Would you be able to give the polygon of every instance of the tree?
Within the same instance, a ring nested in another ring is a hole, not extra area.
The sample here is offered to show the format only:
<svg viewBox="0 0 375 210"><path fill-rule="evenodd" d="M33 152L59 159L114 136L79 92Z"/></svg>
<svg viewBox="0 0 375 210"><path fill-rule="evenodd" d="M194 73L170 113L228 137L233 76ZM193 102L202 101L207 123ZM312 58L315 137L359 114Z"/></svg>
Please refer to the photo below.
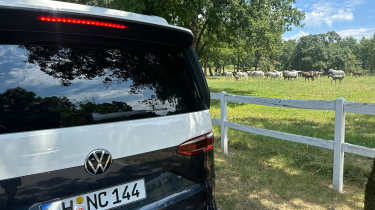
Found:
<svg viewBox="0 0 375 210"><path fill-rule="evenodd" d="M359 52L359 56L361 63L363 69L367 69L374 73L375 69L375 34L373 37L369 39L363 38L360 41Z"/></svg>
<svg viewBox="0 0 375 210"><path fill-rule="evenodd" d="M368 181L366 185L365 196L365 205L364 203L365 208L363 209L368 210L375 210L375 159L374 162L373 166L372 171L368 179Z"/></svg>
<svg viewBox="0 0 375 210"><path fill-rule="evenodd" d="M322 70L327 69L327 62L328 58L327 49L327 45L323 41L325 36L318 34L320 35L312 35L306 36L301 38L295 48L292 58L292 65L291 63L292 68L304 71Z"/></svg>
<svg viewBox="0 0 375 210"><path fill-rule="evenodd" d="M284 41L282 44L281 51L279 55L276 59L277 59L279 63L279 68L277 69L284 70L291 70L292 66L291 67L292 63L293 54L297 44L296 40L287 40L289 41Z"/></svg>
<svg viewBox="0 0 375 210"><path fill-rule="evenodd" d="M335 45L332 45L328 48L329 52L329 57L328 68L338 69L342 69L346 71L351 72L355 70L355 66L357 61L355 55L354 55L349 47L342 47L337 44L333 44Z"/></svg>
<svg viewBox="0 0 375 210"><path fill-rule="evenodd" d="M291 61L289 64L292 68L298 69L304 71L326 71L329 69L341 69L348 72L356 71L357 67L358 59L353 52L359 52L360 50L354 38L348 38L342 39L336 32L332 31L324 34L318 34L306 36L297 41L294 50L292 48L292 44L284 45L284 54L283 60L287 60L287 52L293 51Z"/></svg>
<svg viewBox="0 0 375 210"><path fill-rule="evenodd" d="M281 36L284 32L291 30L291 25L300 26L305 14L291 5L296 1L288 0L272 0L268 1L260 0L255 1L251 1L249 7L249 14L247 17L249 21L249 29L248 27L245 33L246 37L246 46L252 46L256 60L256 69L258 66L261 59L267 60L271 57L276 57L275 55L281 46L282 41Z"/></svg>
<svg viewBox="0 0 375 210"><path fill-rule="evenodd" d="M74 3L83 4L89 5L96 6L108 7L110 3L113 0L60 0L62 1Z"/></svg>
<svg viewBox="0 0 375 210"><path fill-rule="evenodd" d="M191 29L194 36L193 45L198 55L203 55L206 48L210 47L210 44L221 39L220 38L230 29L223 30L224 21L227 20L224 18L227 11L227 9L230 5L230 1L226 0L192 0L188 1L180 0L165 0L161 1L143 0L130 0L126 1L118 0L114 0L108 5L112 8L128 11L149 15L154 15L163 17L170 23Z"/></svg>
<svg viewBox="0 0 375 210"><path fill-rule="evenodd" d="M144 0L112 0L106 3L96 0L70 0L68 1L102 6L106 6L111 8L150 15L160 16L166 19L169 23L191 29L194 36L193 41L193 46L202 62L205 66L209 67L210 65L222 67L222 64L216 64L217 56L222 54L221 50L225 48L233 53L232 61L238 70L248 68L249 65L259 66L261 61L262 66L275 63L274 59L279 51L282 42L281 35L286 31L291 30L291 26L300 26L305 14L293 6L296 0L255 0L251 1L245 0L167 0L160 1Z"/></svg>

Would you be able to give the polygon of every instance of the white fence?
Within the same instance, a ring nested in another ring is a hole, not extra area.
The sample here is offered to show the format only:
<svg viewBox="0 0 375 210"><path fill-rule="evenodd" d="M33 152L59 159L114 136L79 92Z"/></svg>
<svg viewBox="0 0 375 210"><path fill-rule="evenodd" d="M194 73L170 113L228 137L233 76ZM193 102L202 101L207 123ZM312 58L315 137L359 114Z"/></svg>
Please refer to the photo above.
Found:
<svg viewBox="0 0 375 210"><path fill-rule="evenodd" d="M345 113L351 113L375 115L375 104L357 103L347 102L342 97L334 101L312 100L291 100L253 97L249 96L243 96L231 95L224 92L219 93L211 93L211 99L216 100L220 100L221 116L221 120L212 119L213 123L221 126L221 144L222 150L226 155L228 152L228 137L227 132L228 128L235 129L255 134L279 139L299 143L325 148L334 151L333 185L335 190L342 192L343 188L344 152L346 152L366 157L375 158L375 149L365 147L351 144L345 142ZM233 123L227 120L227 102L235 102L249 104L289 108L311 109L318 110L331 110L335 111L335 140L326 140L318 138L304 136L253 127L245 125Z"/></svg>

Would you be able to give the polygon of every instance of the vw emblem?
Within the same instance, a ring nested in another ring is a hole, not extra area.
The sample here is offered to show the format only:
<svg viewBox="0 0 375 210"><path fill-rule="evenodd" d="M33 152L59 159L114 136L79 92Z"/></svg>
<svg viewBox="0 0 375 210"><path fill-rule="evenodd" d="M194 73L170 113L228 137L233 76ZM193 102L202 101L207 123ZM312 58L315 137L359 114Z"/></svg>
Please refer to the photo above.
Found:
<svg viewBox="0 0 375 210"><path fill-rule="evenodd" d="M107 171L110 166L112 162L112 158L110 153L107 150L103 149L98 149L91 152L86 159L85 166L86 171L90 174L92 175L96 175L101 174Z"/></svg>

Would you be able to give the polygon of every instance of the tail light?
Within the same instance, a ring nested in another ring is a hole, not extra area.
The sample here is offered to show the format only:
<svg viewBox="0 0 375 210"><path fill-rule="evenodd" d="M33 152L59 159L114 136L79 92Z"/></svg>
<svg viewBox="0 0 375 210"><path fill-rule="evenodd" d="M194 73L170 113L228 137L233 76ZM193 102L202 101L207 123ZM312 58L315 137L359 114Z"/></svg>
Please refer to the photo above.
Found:
<svg viewBox="0 0 375 210"><path fill-rule="evenodd" d="M179 145L178 148L177 152L184 155L191 156L196 155L202 153L206 151L212 150L214 147L214 136L212 132L209 132L209 133L196 137L185 142Z"/></svg>

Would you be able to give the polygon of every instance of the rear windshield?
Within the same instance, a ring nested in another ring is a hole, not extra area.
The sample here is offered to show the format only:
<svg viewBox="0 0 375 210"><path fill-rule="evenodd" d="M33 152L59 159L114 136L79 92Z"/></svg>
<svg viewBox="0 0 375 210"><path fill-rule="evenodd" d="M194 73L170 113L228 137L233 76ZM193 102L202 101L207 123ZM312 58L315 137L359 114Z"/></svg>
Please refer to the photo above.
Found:
<svg viewBox="0 0 375 210"><path fill-rule="evenodd" d="M36 130L67 127L164 116L197 111L207 109L200 98L200 94L182 49L149 45L119 43L117 47L99 47L87 45L83 46L78 45L72 46L59 45L47 43L39 44L0 44L0 134Z"/></svg>

